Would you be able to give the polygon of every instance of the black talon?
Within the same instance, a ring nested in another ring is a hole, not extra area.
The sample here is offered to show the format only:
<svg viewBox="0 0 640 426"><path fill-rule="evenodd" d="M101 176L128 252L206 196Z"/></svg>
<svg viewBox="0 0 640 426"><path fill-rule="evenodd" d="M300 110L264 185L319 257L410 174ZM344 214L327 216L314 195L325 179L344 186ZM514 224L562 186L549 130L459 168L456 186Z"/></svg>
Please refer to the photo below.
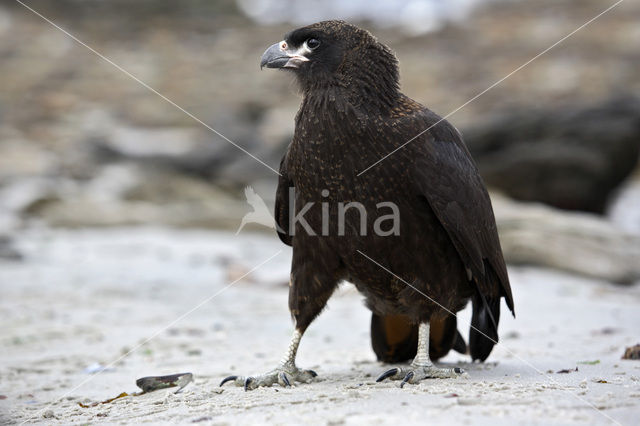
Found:
<svg viewBox="0 0 640 426"><path fill-rule="evenodd" d="M307 370L313 377L317 377L319 375L313 370Z"/></svg>
<svg viewBox="0 0 640 426"><path fill-rule="evenodd" d="M455 373L461 374L464 371L461 368L457 367L455 367L454 370Z"/></svg>
<svg viewBox="0 0 640 426"><path fill-rule="evenodd" d="M379 376L376 380L376 382L380 382L386 379L387 378L392 376L398 373L399 372L398 368L393 368L389 370L388 370Z"/></svg>
<svg viewBox="0 0 640 426"><path fill-rule="evenodd" d="M250 383L254 380L252 377L248 377L245 379L244 386L244 390L247 391L249 390L248 387Z"/></svg>
<svg viewBox="0 0 640 426"><path fill-rule="evenodd" d="M400 388L404 388L402 387L413 378L414 374L415 373L411 371L409 372L408 372L402 381L400 385Z"/></svg>
<svg viewBox="0 0 640 426"><path fill-rule="evenodd" d="M233 376L229 376L222 380L219 386L222 387L226 382L235 380L239 377L238 376L232 375Z"/></svg>
<svg viewBox="0 0 640 426"><path fill-rule="evenodd" d="M291 385L285 373L284 372L280 372L279 375L281 379L285 384L286 387L290 387Z"/></svg>

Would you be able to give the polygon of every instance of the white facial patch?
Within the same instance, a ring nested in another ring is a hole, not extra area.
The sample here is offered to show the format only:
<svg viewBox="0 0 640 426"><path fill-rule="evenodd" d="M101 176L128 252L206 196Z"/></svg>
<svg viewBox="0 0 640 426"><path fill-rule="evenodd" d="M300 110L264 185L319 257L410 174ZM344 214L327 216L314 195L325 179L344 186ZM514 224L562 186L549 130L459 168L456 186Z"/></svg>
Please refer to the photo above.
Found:
<svg viewBox="0 0 640 426"><path fill-rule="evenodd" d="M293 49L285 40L279 42L280 50L285 54L291 58L288 61L284 66L284 68L297 68L304 62L310 61L305 55L311 52L305 41L298 49Z"/></svg>

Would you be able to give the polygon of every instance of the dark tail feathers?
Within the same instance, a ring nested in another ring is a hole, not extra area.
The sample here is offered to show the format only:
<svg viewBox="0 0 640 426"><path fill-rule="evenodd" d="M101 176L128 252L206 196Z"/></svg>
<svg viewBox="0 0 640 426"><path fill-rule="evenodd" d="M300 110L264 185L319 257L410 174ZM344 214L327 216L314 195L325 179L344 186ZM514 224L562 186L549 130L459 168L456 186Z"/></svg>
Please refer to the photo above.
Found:
<svg viewBox="0 0 640 426"><path fill-rule="evenodd" d="M472 298L472 317L469 341L470 354L473 360L485 361L498 341L498 326L500 315L500 297L494 298L483 297L479 292Z"/></svg>
<svg viewBox="0 0 640 426"><path fill-rule="evenodd" d="M461 354L466 354L467 352L467 345L463 338L461 334L457 329L456 331L456 335L454 343L453 350Z"/></svg>

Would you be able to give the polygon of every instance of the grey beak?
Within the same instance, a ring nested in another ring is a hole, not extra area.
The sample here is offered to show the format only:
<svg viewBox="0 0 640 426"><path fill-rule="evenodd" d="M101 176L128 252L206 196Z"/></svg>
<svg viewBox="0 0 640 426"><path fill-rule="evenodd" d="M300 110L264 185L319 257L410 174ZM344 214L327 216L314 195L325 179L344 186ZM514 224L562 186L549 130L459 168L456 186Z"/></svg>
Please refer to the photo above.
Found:
<svg viewBox="0 0 640 426"><path fill-rule="evenodd" d="M292 58L284 52L280 47L280 42L279 42L272 45L266 50L262 56L260 64L261 69L266 66L268 68L283 68L289 61Z"/></svg>

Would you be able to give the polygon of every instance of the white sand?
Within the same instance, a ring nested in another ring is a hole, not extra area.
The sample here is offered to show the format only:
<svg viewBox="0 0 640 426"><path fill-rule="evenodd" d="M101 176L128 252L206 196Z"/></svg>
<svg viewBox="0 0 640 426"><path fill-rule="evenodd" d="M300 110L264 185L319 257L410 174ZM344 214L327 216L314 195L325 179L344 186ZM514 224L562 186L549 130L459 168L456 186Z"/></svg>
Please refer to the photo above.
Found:
<svg viewBox="0 0 640 426"><path fill-rule="evenodd" d="M212 424L241 423L378 424L420 423L545 424L608 423L637 424L640 417L640 361L619 360L626 347L640 342L640 286L622 287L537 269L510 268L518 318L514 320L503 310L500 344L485 365L468 365L467 358L453 353L444 360L467 369L468 377L455 380L431 380L399 390L397 382L374 383L375 377L387 367L376 362L368 340L369 314L353 286L345 285L329 302L329 308L312 324L300 347L298 365L318 371L319 381L290 388L263 388L250 392L231 386L220 389L217 383L228 374L261 373L275 366L288 342L291 328L287 304L287 282L290 252L275 236L188 231L126 229L95 231L28 231L17 242L27 259L22 263L0 263L0 316L2 320L0 376L0 423L29 422L46 423L189 423ZM94 402L137 390L134 383L138 377L192 371L196 380L177 396L167 389L90 408L80 408L78 401ZM246 278L221 292L227 284L282 249L281 253ZM117 360L106 373L90 374L83 371L93 364L108 365ZM166 329L167 325L216 293L215 297ZM458 323L465 336L468 332L468 313L463 312ZM153 339L118 361L121 355L153 335ZM577 372L556 375L556 370L577 368ZM597 365L579 364L599 360Z"/></svg>

